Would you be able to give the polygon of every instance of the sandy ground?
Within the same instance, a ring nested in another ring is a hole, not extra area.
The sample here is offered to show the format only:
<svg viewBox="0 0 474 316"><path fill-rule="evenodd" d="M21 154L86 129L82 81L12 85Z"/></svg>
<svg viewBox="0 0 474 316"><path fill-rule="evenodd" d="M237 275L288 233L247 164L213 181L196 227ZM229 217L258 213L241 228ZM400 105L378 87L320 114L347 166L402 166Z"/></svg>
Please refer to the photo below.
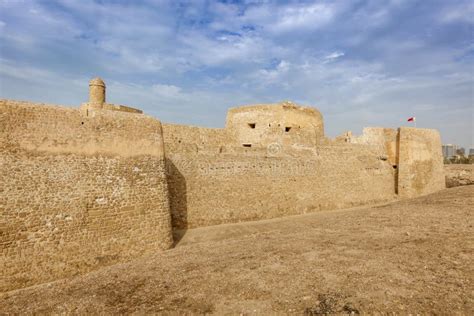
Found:
<svg viewBox="0 0 474 316"><path fill-rule="evenodd" d="M142 313L160 312L234 314L290 313L312 315L323 313L348 313L383 312L387 313L474 314L473 232L474 186L464 186L447 190L428 196L377 207L323 212L274 220L209 227L187 231L174 249L138 259L132 262L113 266L82 276L2 294L0 298L0 313L105 313L109 314L137 312Z"/></svg>

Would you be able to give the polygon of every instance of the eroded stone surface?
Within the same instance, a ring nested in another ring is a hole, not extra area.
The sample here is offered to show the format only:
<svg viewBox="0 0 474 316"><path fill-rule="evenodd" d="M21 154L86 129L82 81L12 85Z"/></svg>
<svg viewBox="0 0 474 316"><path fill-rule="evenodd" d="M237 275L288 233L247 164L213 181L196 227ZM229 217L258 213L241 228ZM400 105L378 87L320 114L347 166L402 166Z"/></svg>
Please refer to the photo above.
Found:
<svg viewBox="0 0 474 316"><path fill-rule="evenodd" d="M474 165L470 164L453 164L449 165L445 165L444 169L446 177L446 187L453 187L465 185L470 185L474 184Z"/></svg>

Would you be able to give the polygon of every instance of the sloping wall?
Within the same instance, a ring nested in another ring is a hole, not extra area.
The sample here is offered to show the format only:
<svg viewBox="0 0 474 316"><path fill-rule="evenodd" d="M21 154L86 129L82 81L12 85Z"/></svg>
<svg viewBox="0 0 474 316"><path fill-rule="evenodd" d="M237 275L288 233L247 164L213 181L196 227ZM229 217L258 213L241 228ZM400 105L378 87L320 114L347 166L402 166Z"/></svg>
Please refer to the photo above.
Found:
<svg viewBox="0 0 474 316"><path fill-rule="evenodd" d="M429 194L445 188L445 182L443 161L440 136L437 130L403 127L399 129L398 156L399 163L398 168L398 193L401 197L406 198Z"/></svg>
<svg viewBox="0 0 474 316"><path fill-rule="evenodd" d="M0 100L0 239L0 291L10 290L90 271L99 267L131 259L140 254L169 248L172 244L167 183L166 179L161 125L159 121L142 115L107 111L92 111L86 117L79 110L18 102Z"/></svg>

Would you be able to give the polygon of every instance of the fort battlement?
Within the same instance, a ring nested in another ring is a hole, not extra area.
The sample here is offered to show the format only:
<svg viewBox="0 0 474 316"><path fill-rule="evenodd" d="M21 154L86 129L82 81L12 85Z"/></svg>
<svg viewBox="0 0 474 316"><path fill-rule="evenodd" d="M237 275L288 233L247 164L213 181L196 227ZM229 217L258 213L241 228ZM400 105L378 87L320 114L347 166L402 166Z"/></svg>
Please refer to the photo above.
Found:
<svg viewBox="0 0 474 316"><path fill-rule="evenodd" d="M90 81L89 100L77 109L9 100L0 100L0 203L2 232L0 238L1 292L91 271L101 266L129 260L137 256L172 247L172 232L202 226L279 217L338 208L392 201L396 199L427 194L444 188L444 177L439 133L435 130L402 127L397 129L365 128L362 135L356 137L349 132L334 139L325 136L323 117L317 109L287 102L240 107L229 109L224 128L205 128L163 123L137 109L106 103L106 85L100 78Z"/></svg>

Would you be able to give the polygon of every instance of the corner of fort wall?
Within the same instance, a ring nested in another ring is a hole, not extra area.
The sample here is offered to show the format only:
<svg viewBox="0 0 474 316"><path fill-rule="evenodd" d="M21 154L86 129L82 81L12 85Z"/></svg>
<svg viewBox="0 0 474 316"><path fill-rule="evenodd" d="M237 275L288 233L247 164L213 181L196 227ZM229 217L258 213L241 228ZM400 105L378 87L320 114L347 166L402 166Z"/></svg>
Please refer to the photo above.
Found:
<svg viewBox="0 0 474 316"><path fill-rule="evenodd" d="M398 158L399 162L398 173L398 194L403 198L410 198L435 192L445 188L445 181L443 159L441 149L441 140L438 130L402 127L399 130Z"/></svg>
<svg viewBox="0 0 474 316"><path fill-rule="evenodd" d="M0 292L71 276L93 270L98 267L128 260L138 255L161 249L168 249L172 244L168 190L166 178L162 127L158 120L143 115L104 110L90 110L87 116L81 110L6 100L0 100L0 228L0 267Z"/></svg>

